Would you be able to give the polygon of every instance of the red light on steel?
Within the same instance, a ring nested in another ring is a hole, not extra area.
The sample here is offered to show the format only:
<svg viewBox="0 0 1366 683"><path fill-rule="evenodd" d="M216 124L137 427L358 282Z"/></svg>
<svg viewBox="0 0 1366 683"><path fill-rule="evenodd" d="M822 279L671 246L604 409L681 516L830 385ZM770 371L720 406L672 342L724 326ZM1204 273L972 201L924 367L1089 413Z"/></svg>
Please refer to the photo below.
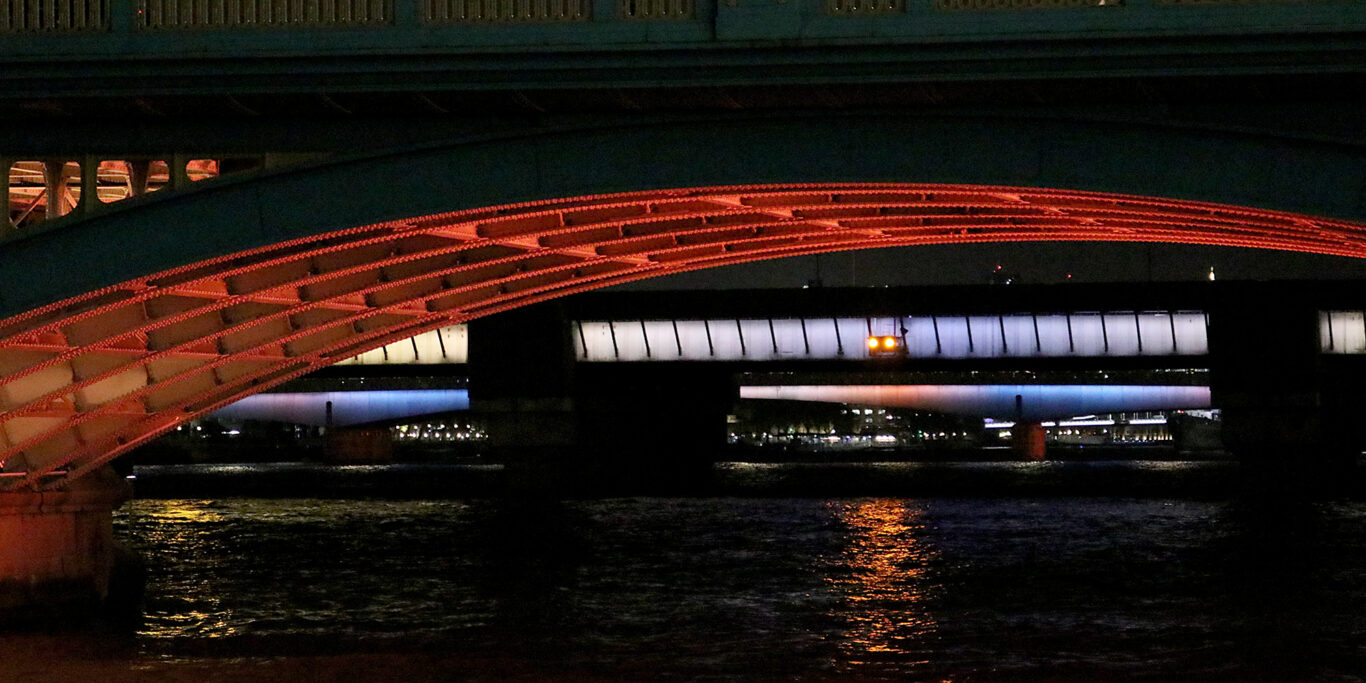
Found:
<svg viewBox="0 0 1366 683"><path fill-rule="evenodd" d="M1366 226L1352 222L1221 205L1109 194L1003 187L896 184L828 184L695 188L578 197L482 208L342 230L189 264L59 302L0 321L0 458L23 487L49 487L45 474L69 469L68 480L198 415L347 357L434 328L585 290L678 272L780 257L862 248L1030 240L1149 241L1267 248L1366 257ZM895 335L868 338L870 354L895 355L902 345ZM193 170L206 176L218 170L206 164Z"/></svg>

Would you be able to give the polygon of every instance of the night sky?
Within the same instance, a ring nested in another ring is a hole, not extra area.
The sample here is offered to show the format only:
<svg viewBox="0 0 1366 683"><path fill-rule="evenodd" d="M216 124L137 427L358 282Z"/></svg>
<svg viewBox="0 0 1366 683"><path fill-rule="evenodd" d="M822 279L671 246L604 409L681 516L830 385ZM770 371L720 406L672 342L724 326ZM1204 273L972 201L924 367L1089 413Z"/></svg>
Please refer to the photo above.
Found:
<svg viewBox="0 0 1366 683"><path fill-rule="evenodd" d="M1219 280L1296 279L1366 279L1366 260L1257 249L1166 244L1090 243L1032 243L949 245L862 250L772 260L736 266L703 270L628 284L621 288L659 290L711 288L798 288L819 275L825 287L987 284L999 264L1018 282L1032 284L1062 283L1070 273L1074 282L1116 282L1189 281L1206 279L1212 265Z"/></svg>

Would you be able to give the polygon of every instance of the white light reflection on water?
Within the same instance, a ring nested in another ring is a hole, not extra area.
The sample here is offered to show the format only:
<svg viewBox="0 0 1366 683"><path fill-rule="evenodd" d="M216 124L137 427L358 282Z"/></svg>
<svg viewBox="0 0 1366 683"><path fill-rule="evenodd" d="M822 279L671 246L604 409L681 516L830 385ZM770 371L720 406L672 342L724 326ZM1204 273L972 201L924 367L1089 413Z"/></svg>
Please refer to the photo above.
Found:
<svg viewBox="0 0 1366 683"><path fill-rule="evenodd" d="M927 604L931 580L928 567L936 552L921 536L923 510L908 505L905 500L880 499L831 505L837 518L848 527L844 557L847 573L827 577L827 583L847 600L838 615L847 621L847 631L842 635L841 649L848 666L855 668L894 656L899 658L928 652L937 626ZM918 663L902 660L903 665Z"/></svg>

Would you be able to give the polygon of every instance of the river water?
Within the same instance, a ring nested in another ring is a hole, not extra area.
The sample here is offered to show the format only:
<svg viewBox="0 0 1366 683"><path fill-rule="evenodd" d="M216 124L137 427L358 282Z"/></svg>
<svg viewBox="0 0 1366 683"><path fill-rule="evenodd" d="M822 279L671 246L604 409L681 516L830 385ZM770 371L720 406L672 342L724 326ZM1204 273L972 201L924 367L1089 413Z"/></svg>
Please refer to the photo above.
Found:
<svg viewBox="0 0 1366 683"><path fill-rule="evenodd" d="M922 466L902 463L832 467L718 465L719 488L703 496L541 500L494 496L365 497L364 482L393 478L403 468L291 469L347 482L309 490L323 497L167 497L134 499L117 513L116 530L148 563L146 610L141 622L75 631L0 633L0 679L19 681L137 681L574 679L1155 680L1361 680L1366 673L1366 501L1313 501L1241 497L1218 486L1229 466L1194 463ZM947 495L852 494L871 481L913 481L918 473L952 482ZM1059 495L1059 487L1020 484L1040 480L1137 481L1136 495ZM205 487L272 476L270 465L204 473ZM168 496L166 481L193 482L193 471L138 472L147 489ZM491 476L488 470L426 470L420 480ZM821 480L839 495L812 495ZM980 495L970 495L971 481L987 482Z"/></svg>

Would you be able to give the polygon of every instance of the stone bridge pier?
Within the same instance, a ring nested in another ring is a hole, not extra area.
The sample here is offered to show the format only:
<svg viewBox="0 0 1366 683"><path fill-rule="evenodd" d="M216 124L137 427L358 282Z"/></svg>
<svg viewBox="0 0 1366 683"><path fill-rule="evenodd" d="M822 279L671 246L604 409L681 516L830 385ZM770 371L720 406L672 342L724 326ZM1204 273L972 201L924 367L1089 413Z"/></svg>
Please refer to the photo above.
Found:
<svg viewBox="0 0 1366 683"><path fill-rule="evenodd" d="M1366 442L1354 427L1364 406L1359 388L1366 369L1355 357L1336 357L1320 352L1318 309L1279 294L1270 282L1259 291L1248 291L1237 301L1225 302L1210 314L1210 374L1212 405L1221 409L1223 445L1240 459L1251 488L1286 493L1335 493L1355 481L1358 456Z"/></svg>
<svg viewBox="0 0 1366 683"><path fill-rule="evenodd" d="M104 612L121 613L136 605L140 592L139 571L133 558L114 543L111 512L132 496L132 486L109 467L74 481L63 490L0 492L0 624L39 621L57 621Z"/></svg>

